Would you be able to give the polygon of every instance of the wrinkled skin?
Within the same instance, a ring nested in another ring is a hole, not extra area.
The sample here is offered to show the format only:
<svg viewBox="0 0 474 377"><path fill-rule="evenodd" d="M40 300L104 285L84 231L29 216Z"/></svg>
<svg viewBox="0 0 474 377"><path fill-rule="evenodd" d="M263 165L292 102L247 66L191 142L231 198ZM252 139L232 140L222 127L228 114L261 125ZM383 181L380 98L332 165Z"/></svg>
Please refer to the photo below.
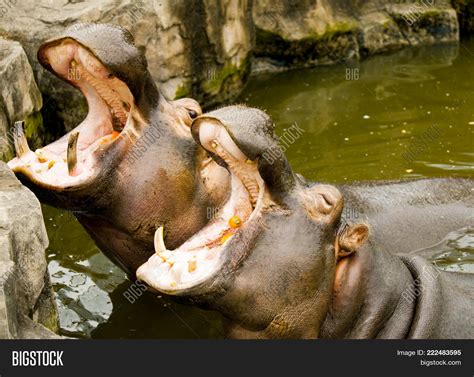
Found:
<svg viewBox="0 0 474 377"><path fill-rule="evenodd" d="M42 65L62 79L81 90L88 102L89 114L83 123L57 141L41 149L42 154L49 156L44 163L25 147L17 148L18 157L8 163L23 183L27 186L45 203L72 211L104 253L131 275L151 255L153 248L153 234L158 226L167 226L166 240L169 244L177 246L208 222L208 208L216 208L225 199L229 173L212 161L193 141L189 129L192 119L202 113L198 104L190 98L169 102L160 93L152 80L143 51L134 46L132 36L125 30L115 26L103 24L80 23L69 28L61 35L44 43L39 49L38 58ZM74 148L73 134L78 132L76 164L66 151ZM28 164L44 172L35 174Z"/></svg>
<svg viewBox="0 0 474 377"><path fill-rule="evenodd" d="M285 240L284 245L271 248L267 246L285 228L282 221L274 218L267 225L272 231L260 238L251 255L234 275L227 277L230 281L223 292L210 304L213 309L218 308L227 318L227 335L232 338L382 338L386 339L421 338L474 338L473 297L474 275L439 271L421 257L408 258L375 248L370 239L364 245L358 245L351 255L336 262L334 255L334 236L331 223L320 225L310 240L319 242L312 245L300 241L309 237L298 229L309 231L307 219L285 219L286 224L297 225L289 241L301 245L290 254L284 246L291 247ZM272 261L283 259L287 266Z"/></svg>
<svg viewBox="0 0 474 377"><path fill-rule="evenodd" d="M359 222L368 222L371 228L374 242L378 248L399 253L403 253L422 248L428 247L442 240L448 233L470 225L474 225L474 183L472 179L437 178L435 179L424 179L413 181L358 183L351 185L338 186L344 197L345 207L343 215L348 221ZM352 216L356 213L357 217Z"/></svg>
<svg viewBox="0 0 474 377"><path fill-rule="evenodd" d="M406 253L422 245L435 243L439 234L459 225L464 226L472 219L472 182L468 180L436 180L336 188L332 186L308 183L293 173L285 156L281 154L278 160L269 163L264 156L265 149L277 143L268 117L252 113L258 110L239 107L223 109L201 116L193 122L192 131L194 138L236 177L244 181L253 179L251 165L256 162L259 176L264 183L259 186L262 194L253 206L253 214L242 218L243 225L229 238L223 236L218 246L212 240L213 225L209 224L177 250L166 250L161 242L154 244L158 253L136 271L138 278L160 292L173 295L180 301L219 311L225 316L227 337L238 338L474 338L473 297L474 275L440 272L419 256L412 257ZM183 272L174 268L185 255L191 255L202 238L209 246L197 252L209 254L209 248L218 252L211 267L205 265L207 256L189 260L187 265L193 264L193 271ZM350 207L359 209L362 219L357 223L342 218L346 198ZM414 221L403 220L403 216L415 215ZM423 230L423 221L433 228ZM438 216L433 221L426 216ZM232 183L232 191L239 185ZM230 135L232 142L222 134ZM198 272L199 278L191 278Z"/></svg>

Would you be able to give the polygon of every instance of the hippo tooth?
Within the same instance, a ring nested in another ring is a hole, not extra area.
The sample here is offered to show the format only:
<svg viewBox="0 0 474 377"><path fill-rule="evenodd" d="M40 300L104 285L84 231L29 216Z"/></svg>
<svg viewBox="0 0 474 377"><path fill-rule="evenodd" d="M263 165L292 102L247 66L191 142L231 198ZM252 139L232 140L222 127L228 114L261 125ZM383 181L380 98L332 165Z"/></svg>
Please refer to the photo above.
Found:
<svg viewBox="0 0 474 377"><path fill-rule="evenodd" d="M30 152L30 148L29 148L27 140L23 130L24 121L19 121L14 123L14 145L16 154L18 158L20 158L29 152Z"/></svg>
<svg viewBox="0 0 474 377"><path fill-rule="evenodd" d="M195 260L190 260L192 261L188 261L188 272L191 273L196 270L197 266L197 261Z"/></svg>
<svg viewBox="0 0 474 377"><path fill-rule="evenodd" d="M45 149L37 149L34 153L36 156L37 160L41 163L49 162L49 161L53 160L57 163L61 159L59 155L55 153L53 153ZM66 162L66 160L63 161Z"/></svg>
<svg viewBox="0 0 474 377"><path fill-rule="evenodd" d="M184 262L178 262L174 264L170 271L171 272L171 276L174 282L180 283L184 270L186 267Z"/></svg>
<svg viewBox="0 0 474 377"><path fill-rule="evenodd" d="M69 175L71 175L72 176L77 165L77 143L79 135L79 132L75 132L70 134L68 141L67 152L67 162Z"/></svg>
<svg viewBox="0 0 474 377"><path fill-rule="evenodd" d="M159 227L156 231L154 237L154 244L155 252L160 255L160 253L167 251L164 241L163 236L164 229L163 227Z"/></svg>

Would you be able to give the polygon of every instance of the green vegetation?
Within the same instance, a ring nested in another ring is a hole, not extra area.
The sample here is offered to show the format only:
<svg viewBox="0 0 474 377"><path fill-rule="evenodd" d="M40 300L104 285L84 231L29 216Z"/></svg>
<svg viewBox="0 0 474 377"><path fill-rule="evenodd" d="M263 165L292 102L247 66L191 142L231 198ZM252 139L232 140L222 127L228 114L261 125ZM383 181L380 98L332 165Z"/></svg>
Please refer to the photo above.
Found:
<svg viewBox="0 0 474 377"><path fill-rule="evenodd" d="M30 141L34 144L39 140L37 139L42 139L41 136L45 133L42 116L40 112L35 112L25 117L25 122L24 131L27 138Z"/></svg>
<svg viewBox="0 0 474 377"><path fill-rule="evenodd" d="M349 50L351 50L357 42L357 35L358 25L356 21L350 20L346 20L327 25L325 32L309 34L305 37L298 40L289 40L276 33L273 33L266 30L257 29L256 33L257 37L256 56L268 56L291 66L298 65L305 65L323 58L328 58L328 62L343 60Z"/></svg>
<svg viewBox="0 0 474 377"><path fill-rule="evenodd" d="M358 26L356 22L348 20L349 21L343 21L334 23L330 25L322 35L316 36L317 40L324 40L329 41L338 36L350 33L356 32Z"/></svg>
<svg viewBox="0 0 474 377"><path fill-rule="evenodd" d="M186 97L189 97L191 94L191 90L187 85L183 84L184 85L180 85L176 90L174 98L175 100L178 99Z"/></svg>
<svg viewBox="0 0 474 377"><path fill-rule="evenodd" d="M213 97L222 95L224 97L230 92L240 90L231 88L235 85L244 82L250 71L250 59L246 58L240 65L228 64L218 69L215 69L209 77L202 80L199 87L193 87L189 82L185 82L176 89L174 99L177 99L185 97L192 97L200 101L204 101L206 103Z"/></svg>

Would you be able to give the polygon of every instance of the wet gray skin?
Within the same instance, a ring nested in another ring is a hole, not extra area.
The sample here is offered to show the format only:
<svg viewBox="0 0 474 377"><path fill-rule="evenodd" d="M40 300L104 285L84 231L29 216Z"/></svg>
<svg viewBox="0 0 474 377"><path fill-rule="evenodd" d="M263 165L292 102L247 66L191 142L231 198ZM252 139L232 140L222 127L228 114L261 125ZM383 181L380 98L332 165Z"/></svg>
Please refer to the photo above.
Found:
<svg viewBox="0 0 474 377"><path fill-rule="evenodd" d="M436 242L440 232L463 221L466 226L472 213L472 183L467 180L433 180L429 185L426 180L414 182L336 188L328 185L308 183L293 173L283 153L271 164L265 157L265 149L278 145L271 119L260 110L230 106L202 116L193 121L192 132L194 137L220 163L228 168L232 175L232 192L246 190L248 198L236 203L234 213L246 213L238 208L251 206L253 213L239 216L242 223L236 230L229 227L216 235L213 231L232 211L220 216L176 250L168 251L158 236L155 246L157 253L138 269L137 277L157 290L174 296L180 301L219 311L225 316L227 336L234 338L425 338L474 337L471 314L474 307L473 297L474 277L464 274L440 272L422 258L404 254L431 239L431 244ZM420 218L443 213L445 217L436 219L449 225L426 229L422 222L401 222L400 213L411 214L421 212ZM352 223L342 217L346 196L350 207L365 208L366 222ZM453 219L445 213L455 213L463 206L470 207L469 217L462 208ZM383 235L392 234L396 236L385 241ZM259 195L254 194L256 184L259 188ZM379 233L384 226L390 227L383 233ZM380 195L378 201L372 195Z"/></svg>
<svg viewBox="0 0 474 377"><path fill-rule="evenodd" d="M195 100L185 99L169 102L161 95L148 71L144 51L136 47L129 32L117 26L103 24L79 23L65 30L63 34L42 44L38 51L38 59L44 67L82 92L88 102L89 114L83 122L60 139L34 153L29 149L19 124L16 129L16 145L17 157L8 164L23 183L31 189L44 203L73 211L102 251L131 275L152 253L154 232L157 227L166 226L166 240L172 245L177 246L206 224L208 208L217 208L223 201L228 183L228 172L208 158L192 139L189 128L193 119L202 112Z"/></svg>

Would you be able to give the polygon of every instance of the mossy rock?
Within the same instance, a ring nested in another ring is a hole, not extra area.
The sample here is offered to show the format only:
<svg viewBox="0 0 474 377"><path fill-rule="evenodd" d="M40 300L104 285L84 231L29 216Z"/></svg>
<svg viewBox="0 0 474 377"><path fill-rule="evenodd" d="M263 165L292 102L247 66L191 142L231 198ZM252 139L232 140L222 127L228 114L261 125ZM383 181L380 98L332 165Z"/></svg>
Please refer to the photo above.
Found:
<svg viewBox="0 0 474 377"><path fill-rule="evenodd" d="M406 38L411 44L430 43L442 41L455 41L458 37L458 24L455 16L449 9L432 7L428 8L419 8L416 10L391 14L394 20Z"/></svg>
<svg viewBox="0 0 474 377"><path fill-rule="evenodd" d="M35 112L26 117L24 127L25 135L29 143L31 149L35 149L41 147L43 143L45 136L46 131L45 130L43 122L43 118L41 112Z"/></svg>
<svg viewBox="0 0 474 377"><path fill-rule="evenodd" d="M191 93L191 87L187 85L183 84L184 85L180 85L176 90L174 98L175 100L178 99L182 98L189 97Z"/></svg>
<svg viewBox="0 0 474 377"><path fill-rule="evenodd" d="M235 94L240 92L246 83L251 70L250 58L247 58L239 65L228 64L221 67L210 70L211 74L207 73L206 77L197 80L186 82L179 86L176 90L174 99L186 97L192 97L208 108L226 101L235 97Z"/></svg>
<svg viewBox="0 0 474 377"><path fill-rule="evenodd" d="M239 66L230 64L226 65L221 69L217 71L213 77L203 82L201 86L204 92L209 95L217 95L227 90L228 91L230 86L233 86L245 80L248 73L250 69L248 58Z"/></svg>
<svg viewBox="0 0 474 377"><path fill-rule="evenodd" d="M354 53L358 55L358 30L356 24L349 22L341 22L330 27L322 34L311 35L298 40L286 40L281 36L266 30L256 29L256 42L255 57L269 57L282 63L288 66L303 66L332 63L349 59Z"/></svg>
<svg viewBox="0 0 474 377"><path fill-rule="evenodd" d="M47 272L45 275L45 284L43 290L38 298L36 305L36 311L33 315L33 320L38 323L55 333L59 333L60 329L58 309L55 301L53 289L51 285L49 273Z"/></svg>
<svg viewBox="0 0 474 377"><path fill-rule="evenodd" d="M463 35L467 35L474 32L474 0L452 0L452 7L457 11L460 26L461 34Z"/></svg>

